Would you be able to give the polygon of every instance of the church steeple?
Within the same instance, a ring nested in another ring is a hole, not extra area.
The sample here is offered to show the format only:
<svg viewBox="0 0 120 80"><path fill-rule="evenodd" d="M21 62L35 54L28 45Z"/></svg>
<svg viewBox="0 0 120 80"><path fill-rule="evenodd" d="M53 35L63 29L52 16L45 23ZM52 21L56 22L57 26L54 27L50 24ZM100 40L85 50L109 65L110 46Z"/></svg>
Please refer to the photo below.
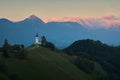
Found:
<svg viewBox="0 0 120 80"><path fill-rule="evenodd" d="M35 42L35 44L41 44L41 42L40 42L38 33L36 33Z"/></svg>
<svg viewBox="0 0 120 80"><path fill-rule="evenodd" d="M39 33L36 33L36 37L39 37L38 34Z"/></svg>

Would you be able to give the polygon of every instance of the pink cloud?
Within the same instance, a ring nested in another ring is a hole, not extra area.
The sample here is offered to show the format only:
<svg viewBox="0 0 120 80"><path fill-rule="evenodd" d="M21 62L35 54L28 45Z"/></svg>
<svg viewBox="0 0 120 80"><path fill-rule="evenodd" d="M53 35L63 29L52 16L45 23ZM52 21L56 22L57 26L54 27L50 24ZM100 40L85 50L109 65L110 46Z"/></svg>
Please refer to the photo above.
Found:
<svg viewBox="0 0 120 80"><path fill-rule="evenodd" d="M59 20L59 18L54 17L50 19L44 19L42 20L46 23L51 22L58 22Z"/></svg>
<svg viewBox="0 0 120 80"><path fill-rule="evenodd" d="M103 16L102 15L101 19L112 20L120 20L120 18L116 16L108 14L107 14Z"/></svg>
<svg viewBox="0 0 120 80"><path fill-rule="evenodd" d="M107 20L112 19L114 19L112 18L116 17L110 14L107 14L103 15L101 19L109 19Z"/></svg>
<svg viewBox="0 0 120 80"><path fill-rule="evenodd" d="M61 20L67 22L69 21L72 22L79 22L80 20L81 19L77 17L75 18L65 17Z"/></svg>
<svg viewBox="0 0 120 80"><path fill-rule="evenodd" d="M53 17L55 18L47 19L42 20L47 23L48 22L79 22L80 20L80 18L76 17L78 18L74 18L66 17L59 19L61 18L57 18Z"/></svg>
<svg viewBox="0 0 120 80"><path fill-rule="evenodd" d="M101 25L105 27L107 28L116 26L120 26L120 22L114 21L110 21L104 24Z"/></svg>
<svg viewBox="0 0 120 80"><path fill-rule="evenodd" d="M105 15L100 18L89 18L83 19L78 17L74 17L70 18L71 17L66 17L59 19L61 18L55 18L57 17L49 19L44 19L44 22L47 22L45 23L50 22L76 22L80 24L84 25L88 27L94 27L92 28L97 27L103 27L108 28L114 26L120 26L120 17L115 16L113 15L107 14Z"/></svg>

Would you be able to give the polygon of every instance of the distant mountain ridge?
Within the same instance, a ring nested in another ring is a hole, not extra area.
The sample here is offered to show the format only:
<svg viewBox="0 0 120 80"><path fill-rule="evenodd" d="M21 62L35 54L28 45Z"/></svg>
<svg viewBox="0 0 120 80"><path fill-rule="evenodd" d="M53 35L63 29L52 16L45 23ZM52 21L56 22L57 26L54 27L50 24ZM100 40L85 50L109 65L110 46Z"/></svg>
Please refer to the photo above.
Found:
<svg viewBox="0 0 120 80"><path fill-rule="evenodd" d="M84 26L92 28L102 28L100 27L104 28L117 27L119 27L120 25L120 17L112 15L104 15L104 16L97 18L86 18L74 17L70 18L72 17L65 17L60 19L58 18L53 19L55 18L47 19L43 20L46 22L54 22L52 21L57 22L76 22Z"/></svg>
<svg viewBox="0 0 120 80"><path fill-rule="evenodd" d="M34 15L31 15L31 16L21 21L15 22L13 22L7 19L0 19L0 46L2 46L4 39L8 39L8 41L12 44L17 44L17 43L26 45L27 46L35 43L35 34L38 33L39 33L39 36L46 36L47 40L55 44L58 48L62 48L66 47L72 43L73 42L80 39L90 39L99 40L110 45L120 45L120 35L119 37L120 31L120 27L114 27L106 28L108 29L101 27L97 28L90 28L85 26L85 25L75 22L52 22L44 23L41 19Z"/></svg>

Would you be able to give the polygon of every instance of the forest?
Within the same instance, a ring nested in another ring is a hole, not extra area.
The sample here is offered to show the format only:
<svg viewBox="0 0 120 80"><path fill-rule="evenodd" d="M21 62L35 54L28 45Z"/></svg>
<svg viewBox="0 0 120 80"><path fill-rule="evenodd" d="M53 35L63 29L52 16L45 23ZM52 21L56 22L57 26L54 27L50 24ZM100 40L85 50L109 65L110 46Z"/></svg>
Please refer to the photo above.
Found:
<svg viewBox="0 0 120 80"><path fill-rule="evenodd" d="M74 64L84 71L88 73L89 73L93 72L95 67L93 66L95 65L94 62L95 62L101 65L105 72L106 70L107 74L107 79L110 80L120 80L120 62L119 64L120 60L120 46L110 46L99 41L89 40L91 39L88 39L84 40L80 40L76 41L68 47L62 50L64 51L69 55L73 56L77 56L76 61L75 59ZM106 80L106 78L103 79Z"/></svg>

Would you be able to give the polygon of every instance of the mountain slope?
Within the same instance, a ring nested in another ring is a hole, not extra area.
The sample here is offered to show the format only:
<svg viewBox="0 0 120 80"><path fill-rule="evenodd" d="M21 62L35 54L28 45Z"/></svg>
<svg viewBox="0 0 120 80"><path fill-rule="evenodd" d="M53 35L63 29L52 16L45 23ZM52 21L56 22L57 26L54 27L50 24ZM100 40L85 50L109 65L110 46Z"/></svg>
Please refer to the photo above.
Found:
<svg viewBox="0 0 120 80"><path fill-rule="evenodd" d="M45 48L39 47L40 48L33 47L31 47L27 49L28 51L28 58L25 60L5 60L6 64L8 68L8 72L17 74L20 78L20 79L25 80L86 80L86 74L80 70L71 63L69 61L58 54L49 50Z"/></svg>
<svg viewBox="0 0 120 80"><path fill-rule="evenodd" d="M71 44L72 43L77 40L84 39L90 39L99 40L110 45L120 45L120 38L119 33L120 35L120 27L118 26L120 25L107 28L99 27L98 26L94 27L86 27L85 25L75 22L54 22L44 23L41 19L34 15L31 15L31 16L21 21L15 22L10 21L6 19L0 19L0 46L2 46L2 44L4 41L4 39L8 39L8 40L11 44L15 44L19 43L20 44L25 44L23 45L28 46L34 43L35 40L34 39L37 32L39 35L40 36L46 36L47 40L53 43L59 48L64 48Z"/></svg>

